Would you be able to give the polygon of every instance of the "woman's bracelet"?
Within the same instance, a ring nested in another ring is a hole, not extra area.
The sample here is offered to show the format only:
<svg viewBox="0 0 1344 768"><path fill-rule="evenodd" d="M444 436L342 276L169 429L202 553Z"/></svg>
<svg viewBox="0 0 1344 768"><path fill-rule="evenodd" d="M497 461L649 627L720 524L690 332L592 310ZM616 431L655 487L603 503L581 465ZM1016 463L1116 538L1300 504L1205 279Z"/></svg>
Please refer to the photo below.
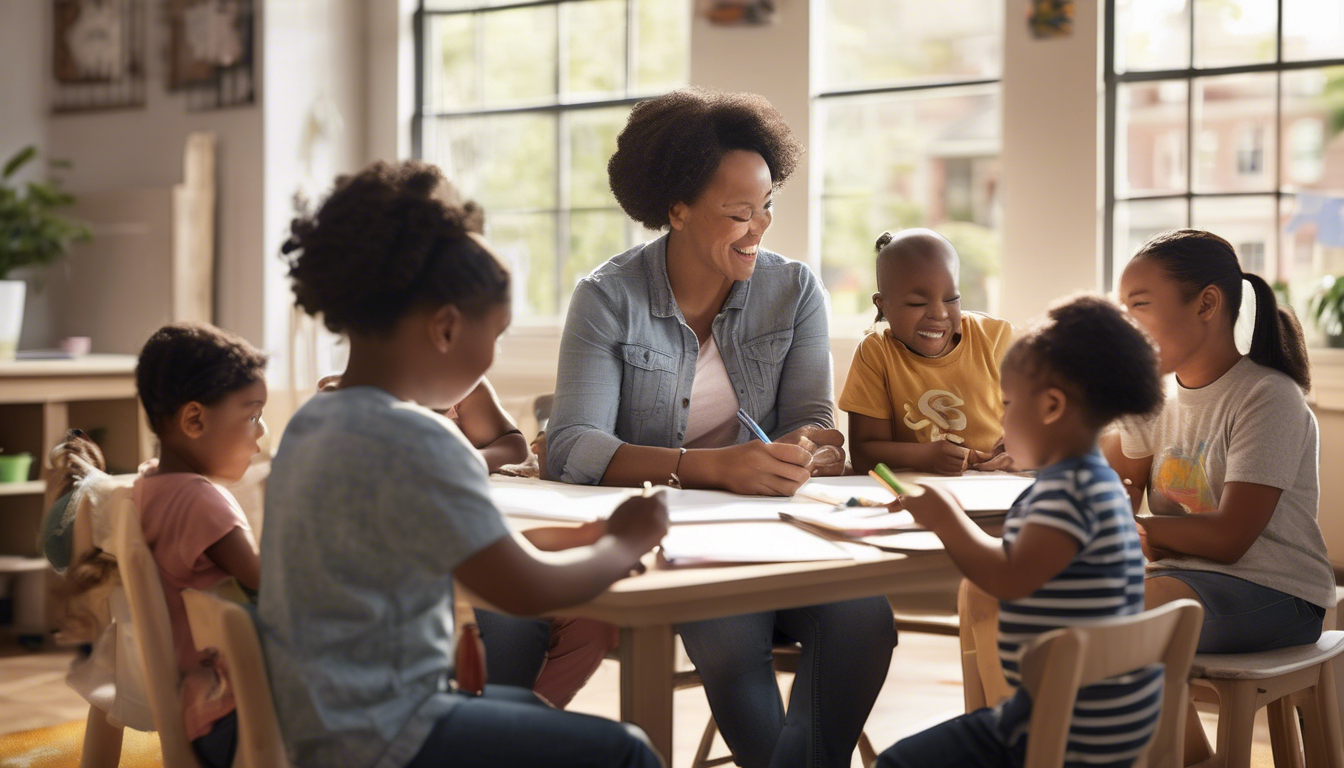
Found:
<svg viewBox="0 0 1344 768"><path fill-rule="evenodd" d="M687 452L687 448L681 447L677 458L677 462L674 469L670 474L668 486L675 489L682 489L682 482L679 476L679 472L681 460Z"/></svg>

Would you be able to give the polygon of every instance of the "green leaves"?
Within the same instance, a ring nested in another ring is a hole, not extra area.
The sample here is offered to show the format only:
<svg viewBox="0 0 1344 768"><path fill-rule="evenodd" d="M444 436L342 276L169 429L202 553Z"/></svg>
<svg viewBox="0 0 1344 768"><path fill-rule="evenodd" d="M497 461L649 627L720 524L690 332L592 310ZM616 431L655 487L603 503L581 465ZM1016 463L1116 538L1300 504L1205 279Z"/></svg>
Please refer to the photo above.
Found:
<svg viewBox="0 0 1344 768"><path fill-rule="evenodd" d="M74 197L60 189L57 181L29 181L21 187L10 180L18 171L37 157L37 148L30 146L19 151L4 164L0 179L0 279L4 279L10 271L25 266L48 264L63 255L72 243L89 239L88 227L57 214L57 210L74 204Z"/></svg>

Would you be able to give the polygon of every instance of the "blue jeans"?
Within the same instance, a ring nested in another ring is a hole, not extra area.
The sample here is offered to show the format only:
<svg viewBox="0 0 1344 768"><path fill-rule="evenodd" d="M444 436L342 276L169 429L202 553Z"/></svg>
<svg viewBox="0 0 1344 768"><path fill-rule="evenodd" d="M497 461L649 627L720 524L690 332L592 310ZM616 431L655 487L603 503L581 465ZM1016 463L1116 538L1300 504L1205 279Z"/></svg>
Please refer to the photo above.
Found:
<svg viewBox="0 0 1344 768"><path fill-rule="evenodd" d="M885 679L897 639L891 607L884 596L837 603L694 622L677 627L687 652L701 676L713 716L737 763L745 768L848 767L866 720ZM778 640L800 642L802 651L797 675L793 683L786 716L772 664L772 647Z"/></svg>
<svg viewBox="0 0 1344 768"><path fill-rule="evenodd" d="M1204 618L1197 648L1197 653L1247 653L1315 643L1321 635L1325 610L1300 598L1221 572L1178 569L1163 569L1149 572L1147 578L1175 578L1189 586L1197 595L1204 608Z"/></svg>
<svg viewBox="0 0 1344 768"><path fill-rule="evenodd" d="M487 685L484 696L468 696L436 723L416 757L406 768L497 768L501 766L560 768L660 768L661 763L646 741L629 726L602 718L565 712L548 707L527 689Z"/></svg>

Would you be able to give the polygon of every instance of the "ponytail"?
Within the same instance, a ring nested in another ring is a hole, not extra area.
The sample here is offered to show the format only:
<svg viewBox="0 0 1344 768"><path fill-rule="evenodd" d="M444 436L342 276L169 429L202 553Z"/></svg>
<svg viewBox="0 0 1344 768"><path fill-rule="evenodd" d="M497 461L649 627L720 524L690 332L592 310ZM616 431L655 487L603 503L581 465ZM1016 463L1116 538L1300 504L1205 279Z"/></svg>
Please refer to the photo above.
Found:
<svg viewBox="0 0 1344 768"><path fill-rule="evenodd" d="M1232 245L1222 238L1207 231L1185 229L1160 233L1141 247L1134 259L1150 259L1159 263L1171 278L1186 289L1186 297L1190 298L1210 285L1218 287L1226 300L1231 323L1235 324L1241 308L1244 280L1250 284L1255 294L1255 320L1249 357L1258 364L1278 370L1292 378L1305 392L1310 390L1310 371L1302 328L1290 309L1280 306L1270 285L1260 276L1243 272Z"/></svg>
<svg viewBox="0 0 1344 768"><path fill-rule="evenodd" d="M1255 317L1249 357L1258 364L1276 369L1286 374L1299 384L1305 392L1310 390L1310 371L1303 331L1298 320L1288 308L1279 306L1272 287L1260 276L1252 273L1243 273L1242 277L1250 284L1255 294Z"/></svg>

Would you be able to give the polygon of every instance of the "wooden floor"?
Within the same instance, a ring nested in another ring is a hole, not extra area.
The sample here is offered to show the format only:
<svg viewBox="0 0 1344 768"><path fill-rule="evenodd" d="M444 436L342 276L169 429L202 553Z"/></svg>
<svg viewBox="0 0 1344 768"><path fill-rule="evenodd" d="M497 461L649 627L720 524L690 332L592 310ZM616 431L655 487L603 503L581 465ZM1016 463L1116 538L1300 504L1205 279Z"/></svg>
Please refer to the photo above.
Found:
<svg viewBox="0 0 1344 768"><path fill-rule="evenodd" d="M901 638L890 672L868 723L867 732L879 751L898 739L960 713L962 701L957 639L953 637L905 633ZM32 653L12 647L0 647L0 734L85 719L87 704L64 684L64 675L72 655L64 652ZM708 716L708 707L699 688L677 692L675 702L675 768L688 766ZM619 666L607 661L572 704L570 710L610 717L618 715ZM1272 765L1263 710L1256 726L1255 765ZM720 741L713 755L727 754ZM0 753L0 768L12 765ZM1206 725L1213 734L1211 715L1206 717ZM781 684L787 690L788 678L781 678ZM857 755L852 766L860 766Z"/></svg>

